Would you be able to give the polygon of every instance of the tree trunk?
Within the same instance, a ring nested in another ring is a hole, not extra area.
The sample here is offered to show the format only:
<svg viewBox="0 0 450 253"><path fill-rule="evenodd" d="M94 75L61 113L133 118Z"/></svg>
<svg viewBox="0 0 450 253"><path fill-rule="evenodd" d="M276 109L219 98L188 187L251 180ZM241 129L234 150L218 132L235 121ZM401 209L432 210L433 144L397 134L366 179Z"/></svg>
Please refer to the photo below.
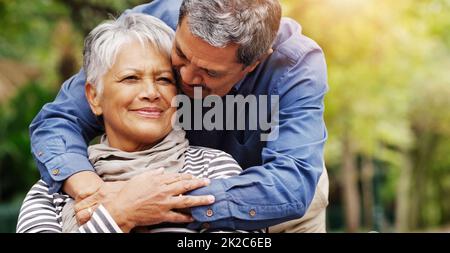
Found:
<svg viewBox="0 0 450 253"><path fill-rule="evenodd" d="M342 184L343 192L342 190L344 205L346 228L347 232L357 232L359 228L360 222L360 196L358 188L358 178L357 174L356 167L355 155L350 141L346 134L344 136L343 144L342 167Z"/></svg>
<svg viewBox="0 0 450 253"><path fill-rule="evenodd" d="M374 165L372 159L368 157L364 157L362 168L361 180L362 184L363 207L364 219L364 223L365 227L369 229L373 229L374 225L373 221L374 215L374 196L373 185L374 169Z"/></svg>
<svg viewBox="0 0 450 253"><path fill-rule="evenodd" d="M395 216L396 222L395 226L396 228L396 232L405 232L410 230L409 222L411 219L411 214L410 210L411 206L410 198L412 175L412 167L411 158L407 153L403 153L403 166L401 169L399 181L397 189L396 206L396 212Z"/></svg>
<svg viewBox="0 0 450 253"><path fill-rule="evenodd" d="M410 194L410 206L409 208L411 213L409 223L409 227L412 231L423 227L423 207L426 202L426 184L428 179L427 176L427 170L430 163L433 159L439 139L436 134L425 131L423 132L416 133L416 138L421 141L417 143L417 147L412 153L413 166L412 167L412 182Z"/></svg>

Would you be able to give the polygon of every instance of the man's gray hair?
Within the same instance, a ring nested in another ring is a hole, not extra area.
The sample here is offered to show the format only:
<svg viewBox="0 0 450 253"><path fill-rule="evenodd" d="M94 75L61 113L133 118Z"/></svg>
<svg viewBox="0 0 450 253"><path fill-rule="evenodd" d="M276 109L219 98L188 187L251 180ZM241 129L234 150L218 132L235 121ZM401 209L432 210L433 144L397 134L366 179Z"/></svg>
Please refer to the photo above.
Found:
<svg viewBox="0 0 450 253"><path fill-rule="evenodd" d="M193 35L200 38L212 46L221 48L225 47L231 43L235 43L239 45L238 53L237 57L239 62L247 66L251 65L266 53L271 47L279 29L281 17L281 6L278 0L184 0L180 9L180 13L179 26L184 18L187 17L190 30Z"/></svg>
<svg viewBox="0 0 450 253"><path fill-rule="evenodd" d="M122 16L115 20L110 20L103 23L92 30L85 40L83 55L84 55L83 66L88 82L95 86L98 92L101 93L103 88L101 78L114 64L117 55L121 47L126 44L135 41L139 41L144 46L154 46L166 56L170 57L171 50L174 36L174 31L162 21L154 17L148 15L135 13L130 13Z"/></svg>

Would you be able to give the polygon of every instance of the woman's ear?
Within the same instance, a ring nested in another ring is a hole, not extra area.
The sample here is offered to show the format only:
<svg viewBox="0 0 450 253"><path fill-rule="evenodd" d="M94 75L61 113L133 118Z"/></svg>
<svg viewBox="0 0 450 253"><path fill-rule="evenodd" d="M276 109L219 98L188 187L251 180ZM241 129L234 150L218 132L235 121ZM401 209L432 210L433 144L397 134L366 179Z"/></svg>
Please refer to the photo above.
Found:
<svg viewBox="0 0 450 253"><path fill-rule="evenodd" d="M85 94L92 111L96 116L101 116L103 112L102 109L102 108L100 105L100 95L97 91L96 87L90 83L86 83L85 88Z"/></svg>

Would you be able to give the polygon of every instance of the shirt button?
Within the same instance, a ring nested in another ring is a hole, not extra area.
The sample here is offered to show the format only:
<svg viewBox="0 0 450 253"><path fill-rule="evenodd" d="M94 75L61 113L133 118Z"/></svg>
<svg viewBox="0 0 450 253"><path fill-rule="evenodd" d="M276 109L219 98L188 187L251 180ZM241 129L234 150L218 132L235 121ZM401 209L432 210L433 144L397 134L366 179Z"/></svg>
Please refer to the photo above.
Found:
<svg viewBox="0 0 450 253"><path fill-rule="evenodd" d="M43 154L44 153L40 151L39 153L38 151L38 155L40 158Z"/></svg>
<svg viewBox="0 0 450 253"><path fill-rule="evenodd" d="M214 214L214 213L212 209L208 209L206 212L206 214L208 217L212 217Z"/></svg>
<svg viewBox="0 0 450 253"><path fill-rule="evenodd" d="M53 175L58 175L60 172L60 170L58 169L53 169L52 172Z"/></svg>
<svg viewBox="0 0 450 253"><path fill-rule="evenodd" d="M251 209L249 213L251 217L254 217L256 215L256 211L253 209Z"/></svg>
<svg viewBox="0 0 450 253"><path fill-rule="evenodd" d="M208 223L203 223L202 226L203 229L209 229L210 228L210 224Z"/></svg>

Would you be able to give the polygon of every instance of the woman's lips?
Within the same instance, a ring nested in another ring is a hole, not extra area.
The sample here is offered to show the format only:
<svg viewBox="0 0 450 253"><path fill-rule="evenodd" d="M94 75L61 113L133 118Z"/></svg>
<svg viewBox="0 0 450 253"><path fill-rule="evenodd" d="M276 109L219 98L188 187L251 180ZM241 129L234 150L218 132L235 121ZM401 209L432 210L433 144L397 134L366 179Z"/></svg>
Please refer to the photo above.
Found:
<svg viewBox="0 0 450 253"><path fill-rule="evenodd" d="M163 112L164 111L158 108L148 107L145 108L143 108L132 110L130 111L134 112L140 116L147 118L154 119L156 119L160 118Z"/></svg>

